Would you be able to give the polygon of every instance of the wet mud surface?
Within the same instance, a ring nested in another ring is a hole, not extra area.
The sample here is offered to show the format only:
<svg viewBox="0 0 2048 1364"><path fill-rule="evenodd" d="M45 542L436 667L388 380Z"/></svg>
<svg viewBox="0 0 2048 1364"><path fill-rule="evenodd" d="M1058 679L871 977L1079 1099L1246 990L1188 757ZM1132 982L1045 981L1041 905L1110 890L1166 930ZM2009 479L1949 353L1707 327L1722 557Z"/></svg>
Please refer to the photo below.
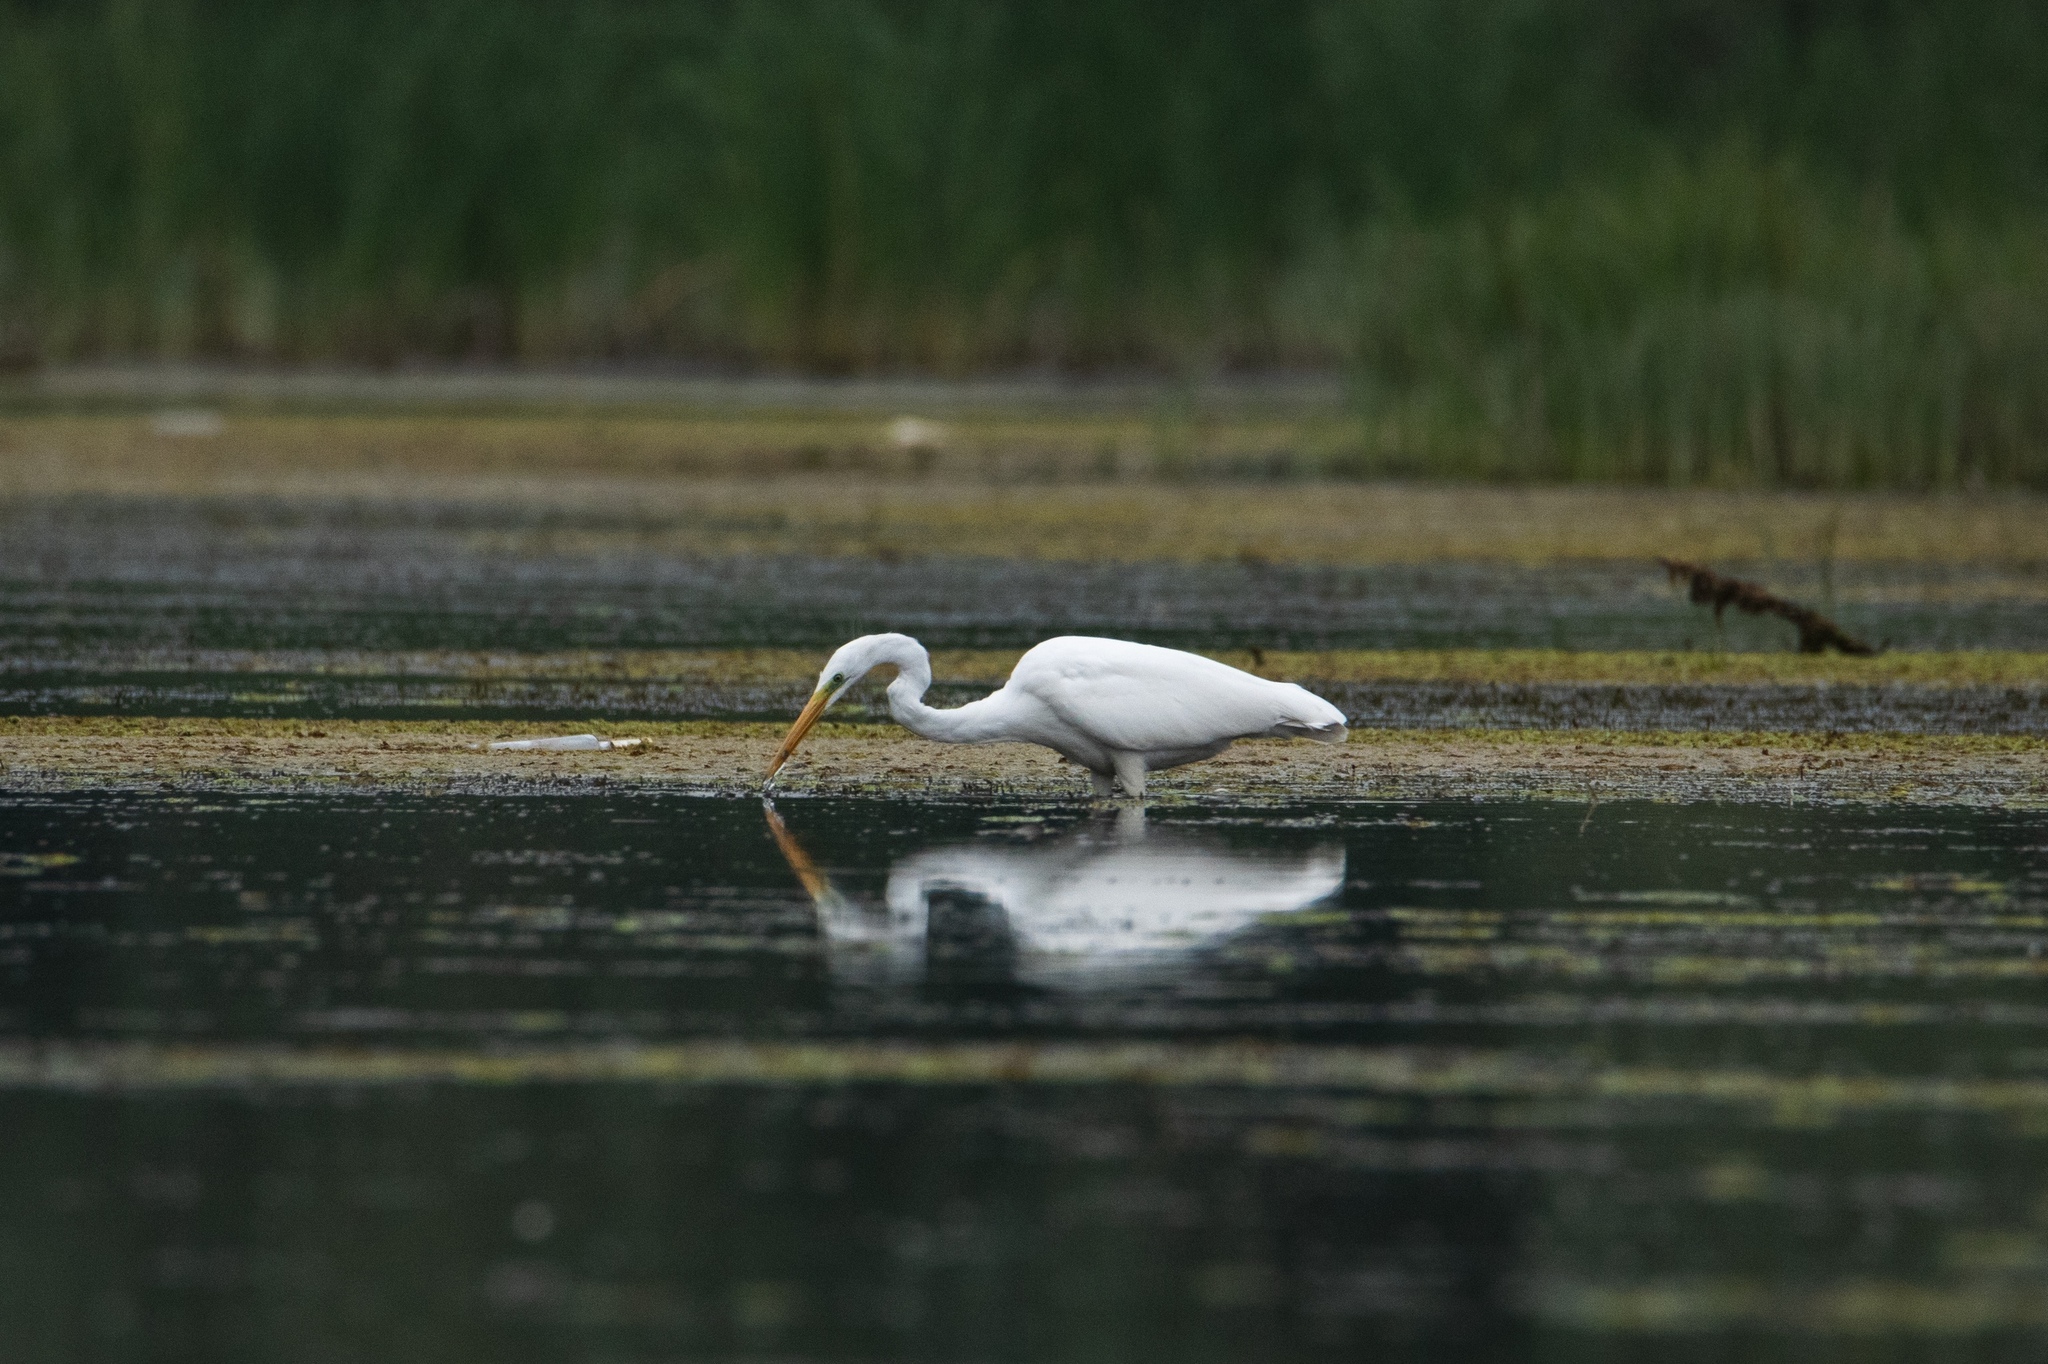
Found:
<svg viewBox="0 0 2048 1364"><path fill-rule="evenodd" d="M1112 1343L1128 1359L1591 1357L2021 1357L2044 1324L2047 864L2037 813L1983 808L1644 802L1315 801L1100 811L1029 798L738 801L634 789L509 794L53 792L0 796L0 1144L17 1191L0 1213L0 1324L23 1357L317 1357L345 1343L393 1359L543 1359L589 1350L619 1357L1070 1359Z"/></svg>
<svg viewBox="0 0 2048 1364"><path fill-rule="evenodd" d="M1943 687L1776 684L1737 686L1563 682L1546 684L1335 682L1308 676L1299 679L1361 725L1403 729L1441 728L1774 731L1946 734L2040 734L2048 731L2048 691L2039 686ZM298 674L89 673L54 669L0 675L0 715L156 715L190 717L298 717L306 719L416 719L454 715L503 721L760 720L793 716L808 698L815 680L738 684L522 679L481 681L403 677L340 678ZM934 705L953 706L985 695L997 682L936 685L926 698ZM886 707L878 703L846 705L839 715L887 723Z"/></svg>
<svg viewBox="0 0 2048 1364"><path fill-rule="evenodd" d="M2037 806L2048 801L2048 745L2027 736L1568 733L1364 731L1337 748L1301 742L1247 741L1206 762L1157 774L1147 792L1157 802L1283 804L1305 798L1552 798L1581 803L1623 797L1676 800L1830 801ZM603 732L644 742L618 752L492 753L482 747L493 739L531 736L524 728L471 723L221 721L0 718L0 786L17 790L172 787L193 790L331 791L352 786L399 791L538 792L603 786L753 798L784 726L764 724L616 725ZM1086 774L1031 745L954 746L929 743L893 726L826 723L815 731L775 783L783 796L928 795L993 798L1028 794L1085 804Z"/></svg>
<svg viewBox="0 0 2048 1364"><path fill-rule="evenodd" d="M1949 734L2038 734L2048 729L2048 653L1893 654L1880 661L1735 654L1582 654L1565 651L1384 651L1370 654L1221 651L1224 661L1308 686L1364 727L1670 731L1774 731ZM505 652L314 650L185 650L132 648L95 654L0 660L0 715L299 718L303 720L452 718L505 721L776 720L795 715L810 694L823 650ZM939 651L932 704L959 705L1002 685L1016 651ZM878 683L864 684L833 712L841 720L889 721Z"/></svg>

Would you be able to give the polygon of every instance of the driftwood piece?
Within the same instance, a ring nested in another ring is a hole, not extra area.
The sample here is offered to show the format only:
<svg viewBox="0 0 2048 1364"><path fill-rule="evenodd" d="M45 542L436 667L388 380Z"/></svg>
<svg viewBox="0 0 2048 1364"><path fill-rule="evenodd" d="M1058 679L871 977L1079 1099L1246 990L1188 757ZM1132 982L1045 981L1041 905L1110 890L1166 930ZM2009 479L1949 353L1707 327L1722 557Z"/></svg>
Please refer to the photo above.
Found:
<svg viewBox="0 0 2048 1364"><path fill-rule="evenodd" d="M1688 581L1690 602L1712 606L1718 622L1730 604L1745 613L1777 615L1793 624L1798 631L1800 653L1822 653L1831 647L1846 655L1870 656L1879 652L1868 643L1846 633L1832 620L1811 609L1775 595L1757 583L1725 576L1704 566L1661 556L1658 561L1672 582Z"/></svg>

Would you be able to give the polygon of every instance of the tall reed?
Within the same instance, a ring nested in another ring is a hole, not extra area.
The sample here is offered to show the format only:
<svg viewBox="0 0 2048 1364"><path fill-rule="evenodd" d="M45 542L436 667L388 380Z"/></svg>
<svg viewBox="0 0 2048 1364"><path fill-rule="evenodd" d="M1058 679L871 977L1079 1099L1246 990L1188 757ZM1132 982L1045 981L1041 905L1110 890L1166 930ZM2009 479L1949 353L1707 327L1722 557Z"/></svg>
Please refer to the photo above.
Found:
<svg viewBox="0 0 2048 1364"><path fill-rule="evenodd" d="M1482 475L1855 484L2048 482L2042 390L2048 258L2048 11L2028 0L1354 0L707 0L702 4L521 0L118 0L62 5L0 0L0 357L219 356L301 361L656 359L836 371L1144 367L1197 375L1221 368L1348 365L1358 381L1358 437L1321 467Z"/></svg>
<svg viewBox="0 0 2048 1364"><path fill-rule="evenodd" d="M1352 362L1363 429L1337 466L1364 471L1748 485L1953 487L2048 482L2048 217L2030 214L1985 224L1958 217L1914 228L1888 199L1824 193L1794 162L1762 162L1739 146L1662 164L1625 183L1585 183L1446 221L1372 221L1302 265L1281 291L1302 330L1317 329Z"/></svg>

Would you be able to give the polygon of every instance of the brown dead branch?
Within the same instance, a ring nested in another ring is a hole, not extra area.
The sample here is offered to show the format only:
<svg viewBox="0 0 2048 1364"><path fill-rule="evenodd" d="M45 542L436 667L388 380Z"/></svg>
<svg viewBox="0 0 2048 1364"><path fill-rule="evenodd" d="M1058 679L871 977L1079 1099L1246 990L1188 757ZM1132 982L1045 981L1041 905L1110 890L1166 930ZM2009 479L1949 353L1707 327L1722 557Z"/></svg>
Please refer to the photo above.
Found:
<svg viewBox="0 0 2048 1364"><path fill-rule="evenodd" d="M1815 611L1775 595L1757 583L1725 576L1704 566L1661 556L1657 561L1664 567L1671 582L1688 581L1690 602L1712 606L1717 622L1730 604L1746 614L1774 614L1793 624L1798 630L1800 653L1822 653L1831 647L1846 655L1871 656L1879 650L1842 630L1835 622Z"/></svg>

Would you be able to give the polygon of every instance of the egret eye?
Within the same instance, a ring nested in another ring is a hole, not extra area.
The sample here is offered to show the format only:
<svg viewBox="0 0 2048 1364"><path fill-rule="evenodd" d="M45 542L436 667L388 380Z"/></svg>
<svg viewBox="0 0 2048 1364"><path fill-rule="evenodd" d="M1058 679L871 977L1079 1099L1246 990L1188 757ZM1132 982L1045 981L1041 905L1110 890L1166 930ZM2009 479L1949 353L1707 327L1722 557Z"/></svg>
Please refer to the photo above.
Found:
<svg viewBox="0 0 2048 1364"><path fill-rule="evenodd" d="M844 674L835 674L832 679L830 685L836 687L845 681Z"/></svg>

